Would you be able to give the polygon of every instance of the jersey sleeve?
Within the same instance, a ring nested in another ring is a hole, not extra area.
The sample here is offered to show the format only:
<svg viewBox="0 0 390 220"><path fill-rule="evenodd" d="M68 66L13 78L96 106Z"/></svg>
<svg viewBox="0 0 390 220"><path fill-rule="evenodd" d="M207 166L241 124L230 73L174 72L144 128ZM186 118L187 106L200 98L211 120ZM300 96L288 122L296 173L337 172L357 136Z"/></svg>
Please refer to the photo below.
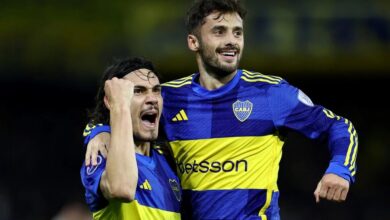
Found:
<svg viewBox="0 0 390 220"><path fill-rule="evenodd" d="M85 189L85 198L87 205L88 203L89 208L92 212L97 211L105 207L108 203L106 199L103 196L100 190L99 184L106 165L106 160L100 155L98 155L97 160L97 165L95 166L90 165L86 167L84 162L82 166L80 172L82 183Z"/></svg>
<svg viewBox="0 0 390 220"><path fill-rule="evenodd" d="M326 141L331 155L331 160L326 173L333 173L353 183L356 170L356 161L358 142L357 134L355 129L351 122L347 119L336 115L329 110L319 105L313 104L309 97L305 95L302 91L292 86L283 80L280 84L272 86L268 89L267 96L275 126L279 129L284 128L291 129L300 133L311 139L320 139Z"/></svg>
<svg viewBox="0 0 390 220"><path fill-rule="evenodd" d="M84 146L86 146L89 142L91 140L97 135L103 132L107 132L109 133L111 132L110 127L111 126L107 125L99 124L95 125L91 123L90 123L86 125L86 127L83 132L84 142Z"/></svg>

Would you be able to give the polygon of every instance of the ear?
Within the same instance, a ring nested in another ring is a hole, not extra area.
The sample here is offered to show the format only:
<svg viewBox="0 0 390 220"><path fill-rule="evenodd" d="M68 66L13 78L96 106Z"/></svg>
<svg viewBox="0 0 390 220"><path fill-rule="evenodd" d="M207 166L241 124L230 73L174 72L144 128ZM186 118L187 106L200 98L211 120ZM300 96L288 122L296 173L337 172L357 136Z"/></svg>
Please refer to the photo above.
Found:
<svg viewBox="0 0 390 220"><path fill-rule="evenodd" d="M110 106L109 101L107 96L105 95L103 100L105 105L108 110L110 110Z"/></svg>
<svg viewBox="0 0 390 220"><path fill-rule="evenodd" d="M198 38L194 35L193 34L189 34L187 37L187 39L188 47L191 51L196 52L199 50L199 42Z"/></svg>

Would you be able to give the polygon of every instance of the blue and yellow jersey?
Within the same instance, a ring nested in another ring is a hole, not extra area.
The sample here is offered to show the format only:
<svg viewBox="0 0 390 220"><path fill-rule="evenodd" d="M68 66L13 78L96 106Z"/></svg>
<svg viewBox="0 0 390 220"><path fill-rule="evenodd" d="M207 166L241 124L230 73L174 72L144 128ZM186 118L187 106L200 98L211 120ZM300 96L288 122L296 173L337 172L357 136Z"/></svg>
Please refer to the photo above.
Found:
<svg viewBox="0 0 390 220"><path fill-rule="evenodd" d="M319 105L314 105L304 93L279 77L265 75L244 70L238 70L237 74L227 85L209 92L198 84L199 73L163 84L164 107L163 112L163 125L175 159L183 190L184 219L268 219L279 212L278 201L279 194L277 183L279 165L282 155L283 138L281 134L288 129L297 131L312 139L326 138L332 158L326 173L334 173L352 182L356 171L357 141L356 131L349 120L339 116Z"/></svg>
<svg viewBox="0 0 390 220"><path fill-rule="evenodd" d="M102 156L98 155L98 166L87 166L83 165L81 169L81 179L86 191L85 193L86 201L93 215L93 219L108 219L137 220L163 219L176 220L181 219L180 214L180 209L181 191L178 178L170 168L160 150L158 148L151 150L151 157L136 154L136 158L138 167L138 182L134 201L127 203L116 200L106 200L103 196L99 188L99 184L102 174L105 169L106 160Z"/></svg>

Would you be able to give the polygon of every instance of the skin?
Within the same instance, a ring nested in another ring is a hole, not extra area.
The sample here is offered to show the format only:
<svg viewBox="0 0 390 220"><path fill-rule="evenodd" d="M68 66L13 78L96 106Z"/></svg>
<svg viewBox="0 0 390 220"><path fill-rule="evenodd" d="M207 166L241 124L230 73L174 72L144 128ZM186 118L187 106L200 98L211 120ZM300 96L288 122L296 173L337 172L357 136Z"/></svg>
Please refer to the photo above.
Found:
<svg viewBox="0 0 390 220"><path fill-rule="evenodd" d="M198 65L200 75L199 80L200 84L205 88L209 90L217 89L227 84L235 75L237 71L244 47L244 41L243 22L238 13L228 13L222 14L216 11L206 17L203 24L196 28L193 33L187 36L187 40L188 48L196 54L196 61ZM334 174L325 174L318 183L314 192L314 196L317 203L322 199L338 202L342 202L346 200L350 185L348 180ZM96 153L101 146L108 142L106 136L97 137L88 144L88 148L91 146ZM222 52L234 52L234 56L227 56Z"/></svg>
<svg viewBox="0 0 390 220"><path fill-rule="evenodd" d="M110 147L107 156L106 168L102 175L100 183L100 188L105 198L110 199L120 199L126 201L133 201L136 189L138 177L138 172L135 153L149 156L150 152L150 141L156 140L158 135L158 129L162 106L161 88L158 78L147 69L140 69L130 73L121 79L115 78L105 81L105 93L104 102L110 113L111 138L109 139ZM151 119L146 120L145 115L151 115Z"/></svg>
<svg viewBox="0 0 390 220"><path fill-rule="evenodd" d="M200 75L200 84L205 88L209 90L217 89L230 81L235 75L237 71L244 47L244 41L243 22L240 16L236 13L230 13L222 14L218 12L213 12L204 19L204 24L196 29L193 34L189 34L187 37L188 48L195 53ZM229 53L229 52L235 54L231 56L223 53Z"/></svg>

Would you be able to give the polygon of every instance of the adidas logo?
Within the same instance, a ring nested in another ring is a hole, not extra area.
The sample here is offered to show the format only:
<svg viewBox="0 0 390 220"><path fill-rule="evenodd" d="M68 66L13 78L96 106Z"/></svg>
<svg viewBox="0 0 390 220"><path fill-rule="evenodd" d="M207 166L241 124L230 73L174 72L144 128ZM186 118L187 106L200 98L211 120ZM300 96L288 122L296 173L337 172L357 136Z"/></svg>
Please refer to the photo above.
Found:
<svg viewBox="0 0 390 220"><path fill-rule="evenodd" d="M181 110L180 111L177 115L176 113L176 116L171 120L175 122L178 121L188 121L188 118L184 110L183 109Z"/></svg>
<svg viewBox="0 0 390 220"><path fill-rule="evenodd" d="M143 182L140 186L141 189L150 190L151 192L152 188L149 182L147 181L149 180L145 180L144 183Z"/></svg>

